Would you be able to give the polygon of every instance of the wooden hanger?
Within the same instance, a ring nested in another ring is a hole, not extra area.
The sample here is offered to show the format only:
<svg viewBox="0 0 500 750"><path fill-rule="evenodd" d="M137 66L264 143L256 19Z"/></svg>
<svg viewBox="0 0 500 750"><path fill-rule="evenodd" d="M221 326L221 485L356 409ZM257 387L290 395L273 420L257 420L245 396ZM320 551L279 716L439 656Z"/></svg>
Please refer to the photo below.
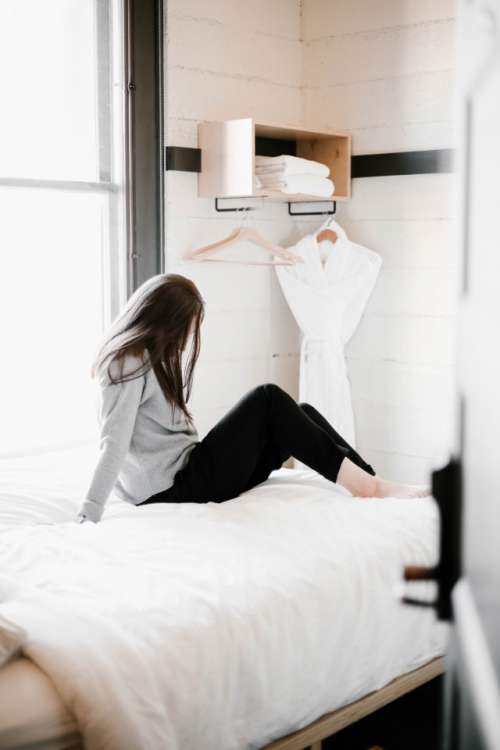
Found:
<svg viewBox="0 0 500 750"><path fill-rule="evenodd" d="M318 243L326 240L330 241L334 244L337 240L345 234L342 229L335 221L332 217L328 217L326 221L321 225L317 231L316 239ZM338 229L340 230L340 234L332 228L332 224Z"/></svg>
<svg viewBox="0 0 500 750"><path fill-rule="evenodd" d="M325 268L327 259L331 251L319 248L319 243L323 241L330 241L334 244L338 238L338 234L333 230L327 227L317 233L316 240L320 256L322 266Z"/></svg>
<svg viewBox="0 0 500 750"><path fill-rule="evenodd" d="M299 262L303 262L303 258L295 253L268 240L254 228L248 227L239 227L231 232L226 238L190 251L186 257L187 259L203 261L211 261L229 263L241 263L249 265L294 265ZM266 250L282 259L281 261L249 261L219 258L206 257L206 254L219 252L222 249L243 241L248 241Z"/></svg>
<svg viewBox="0 0 500 750"><path fill-rule="evenodd" d="M325 241L323 240L328 240L335 243L338 238L338 236L336 232L328 228L326 228L319 232L316 238L318 242Z"/></svg>

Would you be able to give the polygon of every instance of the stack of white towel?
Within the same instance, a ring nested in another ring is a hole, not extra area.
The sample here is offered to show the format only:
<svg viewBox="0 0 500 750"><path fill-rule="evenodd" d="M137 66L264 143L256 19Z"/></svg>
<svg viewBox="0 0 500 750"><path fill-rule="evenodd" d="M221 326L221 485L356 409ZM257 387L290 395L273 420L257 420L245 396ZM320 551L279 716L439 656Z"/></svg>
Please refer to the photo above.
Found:
<svg viewBox="0 0 500 750"><path fill-rule="evenodd" d="M315 161L289 155L282 155L274 157L255 156L255 179L257 188L279 191L289 194L294 194L298 193L323 197L329 197L334 193L335 185L328 177L330 170L327 165Z"/></svg>

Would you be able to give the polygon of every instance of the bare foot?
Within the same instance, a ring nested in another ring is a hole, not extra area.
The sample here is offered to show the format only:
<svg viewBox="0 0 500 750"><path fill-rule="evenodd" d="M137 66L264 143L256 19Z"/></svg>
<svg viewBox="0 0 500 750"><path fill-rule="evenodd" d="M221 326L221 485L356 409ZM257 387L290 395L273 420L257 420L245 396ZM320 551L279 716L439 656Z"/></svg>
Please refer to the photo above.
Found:
<svg viewBox="0 0 500 750"><path fill-rule="evenodd" d="M363 470L346 457L342 462L337 477L336 482L346 488L353 496L360 497L395 497L404 498L429 496L431 492L430 488L398 483L383 479L377 475L373 475Z"/></svg>
<svg viewBox="0 0 500 750"><path fill-rule="evenodd" d="M431 495L431 490L428 486L423 488L414 485L402 484L383 479L377 475L375 476L376 484L375 497L397 497L401 498L420 497L425 497Z"/></svg>

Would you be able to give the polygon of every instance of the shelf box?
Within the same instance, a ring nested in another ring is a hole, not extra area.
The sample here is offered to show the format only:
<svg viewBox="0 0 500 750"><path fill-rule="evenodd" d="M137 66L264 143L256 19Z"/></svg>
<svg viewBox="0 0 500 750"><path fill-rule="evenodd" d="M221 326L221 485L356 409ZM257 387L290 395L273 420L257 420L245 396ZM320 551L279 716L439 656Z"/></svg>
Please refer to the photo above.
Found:
<svg viewBox="0 0 500 750"><path fill-rule="evenodd" d="M198 177L198 197L255 197L266 196L273 201L297 202L335 200L349 200L350 193L351 134L340 131L318 131L274 124L255 122L252 117L218 122L201 122L198 126L198 146L201 150L201 171ZM255 156L264 142L266 155L287 153L325 163L330 169L330 178L335 182L335 193L329 198L304 194L292 194L254 189L254 178Z"/></svg>

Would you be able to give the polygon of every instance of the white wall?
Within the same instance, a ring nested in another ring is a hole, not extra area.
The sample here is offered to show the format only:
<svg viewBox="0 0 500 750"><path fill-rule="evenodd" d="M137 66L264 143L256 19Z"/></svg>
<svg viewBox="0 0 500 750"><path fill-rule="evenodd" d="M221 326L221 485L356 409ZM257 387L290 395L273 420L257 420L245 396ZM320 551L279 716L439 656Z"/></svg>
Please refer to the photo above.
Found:
<svg viewBox="0 0 500 750"><path fill-rule="evenodd" d="M429 468L443 460L450 445L455 403L453 368L455 320L453 269L455 259L451 242L454 178L449 174L353 179L351 201L340 205L337 217L351 239L378 252L384 258L381 274L360 326L347 348L348 368L352 389L359 452L383 475L407 481L426 482ZM353 154L454 147L455 139L453 118L455 3L451 0L303 0L303 113L305 125L345 128L353 133Z"/></svg>
<svg viewBox="0 0 500 750"><path fill-rule="evenodd" d="M167 119L166 143L175 145L197 147L197 121L253 116L265 120L301 124L301 84L302 66L300 0L253 0L249 3L226 0L169 0L167 7L166 107ZM270 267L183 263L180 259L186 251L223 237L242 222L242 214L216 214L213 199L198 199L197 194L197 175L168 171L166 193L166 269L191 277L200 289L207 303L206 316L202 331L202 351L197 365L192 405L198 429L202 435L250 388L264 382L276 382L297 398L299 334L277 284L274 269ZM293 240L293 221L288 217L286 204L266 206L250 213L246 219L270 239L285 243Z"/></svg>
<svg viewBox="0 0 500 750"><path fill-rule="evenodd" d="M454 145L452 108L454 3L449 0L254 0L249 4L225 0L172 0L167 4L166 143L174 145L197 146L197 121L248 116L291 124L345 128L353 133L353 153L450 147ZM359 329L348 347L348 366L353 392L358 448L382 475L409 481L427 481L427 471L450 444L451 412L454 404L452 371L454 316L450 266L451 177L445 174L353 180L353 200L338 206L338 218L351 238L381 253L384 267ZM179 259L186 250L222 237L241 222L239 215L217 215L211 200L197 198L197 175L171 171L167 176L167 270L180 272L194 279L208 303L192 407L202 435L249 388L264 381L275 381L297 398L299 333L281 294L272 268L184 263ZM322 218L289 219L285 205L269 205L247 217L269 238L287 244L321 223Z"/></svg>

